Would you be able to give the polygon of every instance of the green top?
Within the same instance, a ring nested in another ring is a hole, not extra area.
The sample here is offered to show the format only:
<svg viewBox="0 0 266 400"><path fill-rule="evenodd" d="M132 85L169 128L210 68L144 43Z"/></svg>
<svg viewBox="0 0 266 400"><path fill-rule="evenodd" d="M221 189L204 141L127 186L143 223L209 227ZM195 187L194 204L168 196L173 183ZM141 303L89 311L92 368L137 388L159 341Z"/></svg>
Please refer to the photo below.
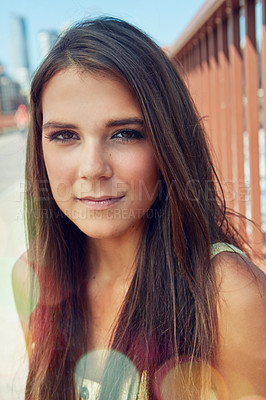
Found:
<svg viewBox="0 0 266 400"><path fill-rule="evenodd" d="M75 376L76 386L79 391L81 399L90 399L97 400L99 397L100 387L100 383L89 379L82 379L77 369ZM139 385L134 385L133 389L131 385L131 392L129 397L129 392L130 382L125 382L125 387L123 391L120 395L118 400L146 400L147 398L145 391L145 372L141 377ZM222 252L231 252L239 254L246 257L248 256L245 253L233 245L220 242L218 242L211 245L211 258ZM211 391L209 400L216 399L215 392ZM83 358L83 362L87 360L90 365L90 356L86 354ZM103 350L99 350L100 352Z"/></svg>
<svg viewBox="0 0 266 400"><path fill-rule="evenodd" d="M222 252L231 252L239 254L244 256L247 257L247 255L242 251L236 247L234 245L220 242L218 242L211 245L211 258L215 257L218 254Z"/></svg>

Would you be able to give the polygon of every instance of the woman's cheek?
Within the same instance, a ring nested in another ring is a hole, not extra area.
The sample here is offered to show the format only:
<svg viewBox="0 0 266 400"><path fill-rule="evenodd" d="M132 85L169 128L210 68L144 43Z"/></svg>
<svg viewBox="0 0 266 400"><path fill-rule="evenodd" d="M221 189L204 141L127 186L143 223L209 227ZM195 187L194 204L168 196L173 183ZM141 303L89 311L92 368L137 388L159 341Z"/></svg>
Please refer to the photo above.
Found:
<svg viewBox="0 0 266 400"><path fill-rule="evenodd" d="M75 165L73 165L73 160L71 160L71 157L64 157L57 154L50 153L45 159L46 168L50 185L54 198L56 202L69 201L72 195L72 187L75 180Z"/></svg>

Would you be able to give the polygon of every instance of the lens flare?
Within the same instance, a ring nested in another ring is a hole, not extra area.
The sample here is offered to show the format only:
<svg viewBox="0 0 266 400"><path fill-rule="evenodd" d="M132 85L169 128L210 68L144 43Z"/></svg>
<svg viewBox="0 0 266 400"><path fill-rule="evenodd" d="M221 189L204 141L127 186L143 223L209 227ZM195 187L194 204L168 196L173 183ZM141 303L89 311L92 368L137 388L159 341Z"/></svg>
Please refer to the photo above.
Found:
<svg viewBox="0 0 266 400"><path fill-rule="evenodd" d="M14 297L20 319L25 325L28 325L29 319L31 314L34 310L39 300L40 294L40 289L38 280L36 275L33 269L27 262L25 258L20 258L16 263L13 269L12 274L12 281Z"/></svg>
<svg viewBox="0 0 266 400"><path fill-rule="evenodd" d="M204 363L196 362L191 363L187 360L182 362L173 360L169 360L159 369L155 377L154 387L156 395L159 400L175 400L198 399L202 398L200 393L203 382L202 378L205 376L210 376L208 387L207 389L205 384L205 390L207 390L206 398L209 400L224 400L228 399L228 389L222 376L216 369L209 365Z"/></svg>
<svg viewBox="0 0 266 400"><path fill-rule="evenodd" d="M93 399L99 397L105 399L121 400L125 399L136 400L138 395L139 384L140 380L139 375L133 363L123 354L113 350L101 349L85 354L78 362L75 371L75 380L76 388L82 399Z"/></svg>
<svg viewBox="0 0 266 400"><path fill-rule="evenodd" d="M250 395L252 396L247 396L239 398L239 400L266 400L266 397L258 395Z"/></svg>

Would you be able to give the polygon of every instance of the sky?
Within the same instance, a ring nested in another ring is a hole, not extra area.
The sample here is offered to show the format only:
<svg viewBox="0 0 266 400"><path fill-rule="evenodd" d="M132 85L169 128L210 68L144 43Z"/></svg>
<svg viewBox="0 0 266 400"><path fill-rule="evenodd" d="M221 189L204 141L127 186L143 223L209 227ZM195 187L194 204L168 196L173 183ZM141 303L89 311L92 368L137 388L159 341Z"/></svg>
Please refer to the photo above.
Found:
<svg viewBox="0 0 266 400"><path fill-rule="evenodd" d="M206 0L115 0L0 0L0 62L4 65L6 73L10 73L10 53L9 49L10 33L10 16L14 14L25 17L27 25L30 65L32 70L36 69L40 61L39 51L38 46L37 35L40 30L60 30L68 24L78 21L87 17L94 17L102 15L109 15L121 18L136 25L147 33L161 46L169 45L173 44L203 4Z"/></svg>

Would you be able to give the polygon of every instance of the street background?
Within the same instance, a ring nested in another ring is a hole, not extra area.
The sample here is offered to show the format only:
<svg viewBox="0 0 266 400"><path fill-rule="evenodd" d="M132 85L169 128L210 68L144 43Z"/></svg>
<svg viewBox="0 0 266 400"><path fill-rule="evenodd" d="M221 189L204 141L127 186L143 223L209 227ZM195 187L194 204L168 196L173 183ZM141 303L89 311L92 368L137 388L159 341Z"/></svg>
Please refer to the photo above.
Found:
<svg viewBox="0 0 266 400"><path fill-rule="evenodd" d="M25 251L25 244L23 216L24 174L25 152L26 137L17 131L0 136L0 268L1 272L0 287L0 335L1 351L0 374L0 400L22 400L24 397L24 389L27 370L27 359L23 336L16 310L12 292L11 278L11 274L13 266L18 257Z"/></svg>

